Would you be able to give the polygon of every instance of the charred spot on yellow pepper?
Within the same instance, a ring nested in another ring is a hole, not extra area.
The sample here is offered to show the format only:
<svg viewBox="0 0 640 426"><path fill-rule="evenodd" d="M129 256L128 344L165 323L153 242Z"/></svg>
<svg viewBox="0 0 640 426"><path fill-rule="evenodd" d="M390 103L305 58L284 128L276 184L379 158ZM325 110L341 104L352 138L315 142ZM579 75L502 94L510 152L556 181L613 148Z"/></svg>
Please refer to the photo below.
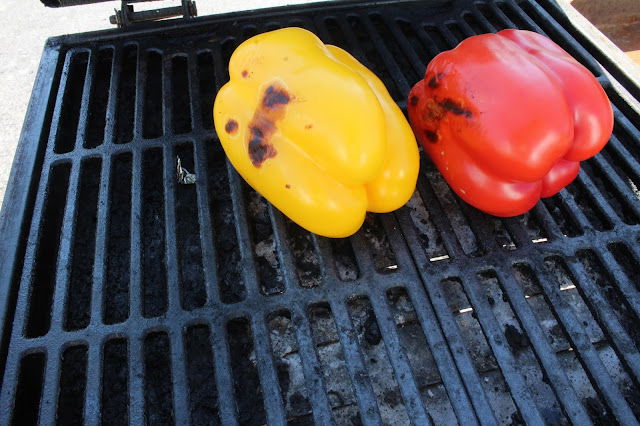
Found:
<svg viewBox="0 0 640 426"><path fill-rule="evenodd" d="M277 108L281 105L285 105L289 103L291 99L290 96L284 88L277 87L275 84L269 86L266 91L262 103L263 106L270 109Z"/></svg>
<svg viewBox="0 0 640 426"><path fill-rule="evenodd" d="M305 124L305 129L309 130L310 129L314 126L311 124L307 124L306 126Z"/></svg>
<svg viewBox="0 0 640 426"><path fill-rule="evenodd" d="M243 78L247 78L249 74L250 73L246 70L243 70L241 73L241 74Z"/></svg>
<svg viewBox="0 0 640 426"><path fill-rule="evenodd" d="M290 189L291 188L290 184L286 184L285 187L286 189Z"/></svg>
<svg viewBox="0 0 640 426"><path fill-rule="evenodd" d="M284 87L278 83L273 83L268 86L265 91L261 101L249 125L249 136L248 151L252 164L256 167L260 167L264 161L277 155L277 151L271 142L271 138L277 129L276 122L284 117L286 105L291 101L292 97Z"/></svg>
<svg viewBox="0 0 640 426"><path fill-rule="evenodd" d="M226 133L231 134L235 133L237 131L238 125L237 121L233 119L229 119L225 125L225 129Z"/></svg>

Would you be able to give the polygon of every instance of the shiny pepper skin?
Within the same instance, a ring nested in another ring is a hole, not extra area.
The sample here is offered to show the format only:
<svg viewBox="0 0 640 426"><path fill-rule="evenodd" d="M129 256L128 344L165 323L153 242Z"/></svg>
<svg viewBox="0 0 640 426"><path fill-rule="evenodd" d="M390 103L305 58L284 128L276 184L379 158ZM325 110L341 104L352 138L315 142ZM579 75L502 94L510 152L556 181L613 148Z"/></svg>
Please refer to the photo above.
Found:
<svg viewBox="0 0 640 426"><path fill-rule="evenodd" d="M299 28L286 28L254 36L241 44L232 55L229 65L230 81L221 88L215 100L213 112L216 132L231 163L248 183L288 217L307 230L327 237L346 237L356 232L363 223L366 212L389 212L402 206L414 192L419 166L419 155L416 141L408 122L379 79L349 54L338 47L323 44L312 32Z"/></svg>
<svg viewBox="0 0 640 426"><path fill-rule="evenodd" d="M429 64L424 78L413 87L408 98L408 111L411 124L424 149L454 191L468 203L485 212L498 216L515 216L530 210L541 197L551 197L576 178L579 171L579 162L596 155L608 141L613 127L613 115L610 103L603 89L591 73L551 40L533 32L518 30L504 30L497 33L474 36L462 41L455 49L438 54Z"/></svg>

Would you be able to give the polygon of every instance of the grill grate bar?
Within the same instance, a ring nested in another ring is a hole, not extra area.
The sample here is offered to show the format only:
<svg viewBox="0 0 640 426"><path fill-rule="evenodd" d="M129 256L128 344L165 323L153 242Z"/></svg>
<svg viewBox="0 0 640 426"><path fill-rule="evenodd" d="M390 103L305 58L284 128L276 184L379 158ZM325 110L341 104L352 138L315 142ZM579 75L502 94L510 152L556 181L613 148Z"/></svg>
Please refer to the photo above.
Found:
<svg viewBox="0 0 640 426"><path fill-rule="evenodd" d="M47 397L41 398L40 405L40 417L45 418L52 419L56 418L56 410L58 405L59 393L59 379L60 375L62 350L46 351L45 362L44 379L42 387L42 395Z"/></svg>
<svg viewBox="0 0 640 426"><path fill-rule="evenodd" d="M369 36L373 42L378 52L382 58L393 79L397 86L398 90L402 93L409 93L411 86L400 68L397 62L391 54L381 37L379 32L374 27L371 21L370 17L373 16L379 17L379 15L363 15L361 18Z"/></svg>
<svg viewBox="0 0 640 426"><path fill-rule="evenodd" d="M105 119L105 128L103 138L103 143L98 146L112 146L116 140L116 125L118 102L118 89L120 85L121 74L119 71L122 66L121 61L123 54L123 48L118 45L113 46L113 56L110 77L110 84L109 88Z"/></svg>
<svg viewBox="0 0 640 426"><path fill-rule="evenodd" d="M637 318L640 318L640 292L636 286L631 281L622 270L620 266L612 254L609 250L603 250L599 252L600 258L604 264L607 270L612 271L616 278L615 283L627 302L630 306ZM629 245L633 250L636 250L634 244Z"/></svg>
<svg viewBox="0 0 640 426"><path fill-rule="evenodd" d="M604 325L603 330L607 333L607 337L612 341L614 349L625 365L629 373L636 382L640 382L640 353L634 349L634 344L630 337L624 329L611 309L608 309L609 305L601 291L589 277L581 264L576 260L568 258L566 263L570 271L580 284L580 286L576 286L582 297L588 304L590 311L594 312L599 324Z"/></svg>
<svg viewBox="0 0 640 426"><path fill-rule="evenodd" d="M215 316L211 324L211 329L215 374L216 387L218 395L223 396L218 398L218 407L220 419L224 419L225 423L232 425L238 424L237 417L237 406L234 397L223 397L234 395L234 386L230 367L231 363L228 340L225 323Z"/></svg>
<svg viewBox="0 0 640 426"><path fill-rule="evenodd" d="M103 309L103 293L105 278L106 252L107 236L106 238L109 207L109 191L111 179L111 156L106 156L102 158L102 165L100 186L98 198L98 207L96 221L96 236L94 261L92 277L93 277L89 326L101 323L103 317L102 313ZM91 366L91 348L89 351L89 366Z"/></svg>
<svg viewBox="0 0 640 426"><path fill-rule="evenodd" d="M609 148L618 154L618 156L621 160L636 176L640 175L640 164L635 160L633 156L628 150L621 142L617 135L614 133L606 147Z"/></svg>
<svg viewBox="0 0 640 426"><path fill-rule="evenodd" d="M330 305L335 319L335 325L337 329L339 338L344 354L345 361L355 393L360 413L361 419L365 424L381 424L381 420L379 410L368 374L357 343L350 337L356 334L354 330L352 321L347 312L345 307L342 302L331 301Z"/></svg>
<svg viewBox="0 0 640 426"><path fill-rule="evenodd" d="M531 395L529 390L521 374L518 369L517 364L509 348L506 344L506 338L498 327L498 323L487 302L479 293L479 281L475 278L462 279L461 282L477 316L486 338L507 382L514 401L526 424L544 424L543 418ZM469 278L476 271L464 271Z"/></svg>
<svg viewBox="0 0 640 426"><path fill-rule="evenodd" d="M429 205L434 213L432 216L433 221L443 241L443 244L450 258L454 259L465 258L461 244L456 238L450 223L444 219L444 212L440 203L435 194L431 185L425 183L424 178L418 180L417 186L417 190L424 201L425 205ZM421 162L421 169L424 170L424 162ZM425 176L423 172L420 172L421 177Z"/></svg>
<svg viewBox="0 0 640 426"><path fill-rule="evenodd" d="M426 65L424 62L424 58L420 58L412 47L407 39L398 28L398 20L394 21L390 16L381 16L385 24L389 29L401 48L403 54L407 57L415 72L419 76L425 75Z"/></svg>
<svg viewBox="0 0 640 426"><path fill-rule="evenodd" d="M94 79L90 77L96 73L96 64L98 61L98 53L95 49L91 49L88 53L88 61L87 68L85 73L83 90L80 107L78 124L77 125L76 138L72 150L76 147L84 146L86 140L90 107L90 98Z"/></svg>
<svg viewBox="0 0 640 426"><path fill-rule="evenodd" d="M640 217L640 208L637 202L638 200L636 196L629 193L627 185L622 180L609 163L605 160L603 156L594 156L593 160L606 174L608 178L619 192L620 196L624 199L625 203L632 209L636 217ZM615 136L612 136L612 141L616 139Z"/></svg>
<svg viewBox="0 0 640 426"><path fill-rule="evenodd" d="M455 363L460 371L464 385L481 424L496 424L496 419L487 399L479 378L460 335L458 327L455 322L439 286L430 284L433 280L430 274L425 274L421 268L419 270L428 295L428 300L422 292L409 290L414 306L422 306L424 310L432 302L435 313L429 308L427 318L421 321L425 324L434 323L437 314L438 322L441 326ZM417 265L426 264L427 260L422 252L416 249L420 247L406 210L402 209L399 214L399 222L407 240L409 247L416 247L411 251ZM441 374L445 383L451 372L446 371ZM429 336L430 328L423 327L426 336Z"/></svg>
<svg viewBox="0 0 640 426"><path fill-rule="evenodd" d="M312 337L309 320L305 312L306 307L296 304L292 306L292 321L297 324L296 331L296 335L299 351L301 357L307 391L312 407L312 412L315 423L323 425L332 423L331 406L328 399L326 387L321 371L321 366L315 348L315 344Z"/></svg>
<svg viewBox="0 0 640 426"><path fill-rule="evenodd" d="M591 424L591 421L575 393L555 354L543 332L530 306L527 302L524 294L510 273L497 268L496 273L503 288L509 299L509 302L517 316L519 324L528 336L547 377L550 385L554 390L556 398L561 402L563 409L573 424Z"/></svg>
<svg viewBox="0 0 640 426"><path fill-rule="evenodd" d="M101 366L103 365L102 348L102 342L96 342L88 345L86 380L87 385L85 389L84 402L84 407L83 421L88 425L98 424L100 421L101 403L100 405L101 398L100 391L103 386L101 376ZM95 386L90 386L91 383L95 383Z"/></svg>
<svg viewBox="0 0 640 426"><path fill-rule="evenodd" d="M134 320L142 317L142 283L141 268L137 265L141 265L141 224L143 198L142 193L142 153L134 151L132 165L131 200L131 214L130 237L131 239L129 283L129 318Z"/></svg>
<svg viewBox="0 0 640 426"><path fill-rule="evenodd" d="M370 300L374 310L377 323L379 327L395 374L394 375L400 389L407 411L407 413L413 424L418 425L433 424L432 416L428 416L423 403L406 355L400 343L395 324L392 322L392 315L386 301L376 297L371 297Z"/></svg>
<svg viewBox="0 0 640 426"><path fill-rule="evenodd" d="M583 188L586 188L587 192L592 195L589 200L593 202L598 210L604 213L607 221L614 226L620 226L622 222L620 218L615 212L609 203L605 200L603 195L599 188L595 184L587 173L580 173L575 181L581 184Z"/></svg>
<svg viewBox="0 0 640 426"><path fill-rule="evenodd" d="M264 317L256 315L252 317L251 325L254 341L254 348L261 386L263 390L264 403L267 419L267 424L286 424L286 417L280 389L274 364L270 351L269 334Z"/></svg>
<svg viewBox="0 0 640 426"><path fill-rule="evenodd" d="M477 421L473 415L468 395L463 384L463 379L465 382L474 380L478 377L468 377L464 374L459 375L451 354L447 348L441 329L432 326L436 323L436 318L429 302L422 291L412 287L407 287L413 306L416 307L416 313L430 349L436 362L443 383L450 398L452 406L460 423L467 424L477 424ZM430 280L423 276L424 282L428 284L424 287L429 287ZM490 419L494 417L492 414L482 419ZM480 401L476 404L481 404L484 402Z"/></svg>
<svg viewBox="0 0 640 426"><path fill-rule="evenodd" d="M550 240L554 240L556 241L561 239L564 237L562 232L557 224L553 219L547 207L544 203L540 202L535 205L533 211L537 216L541 218L541 222L546 234Z"/></svg>
<svg viewBox="0 0 640 426"><path fill-rule="evenodd" d="M633 414L627 404L616 404L616 401L624 401L623 396L607 372L594 348L572 309L563 301L558 288L552 285L555 281L546 270L545 266L536 253L532 258L534 266L540 277L539 283L551 305L554 312L571 342L573 348L589 373L589 377L617 419L624 424L632 424L636 422Z"/></svg>
<svg viewBox="0 0 640 426"><path fill-rule="evenodd" d="M255 265L252 245L247 216L247 201L244 196L242 188L243 183L242 179L235 170L228 160L226 162L229 179L229 184L232 196L234 215L237 219L235 224L239 249L241 260L243 266L241 274L246 291L246 295L261 295L260 287Z"/></svg>
<svg viewBox="0 0 640 426"><path fill-rule="evenodd" d="M578 206L573 196L567 189L562 189L556 196L561 202L565 208L564 210L566 211L568 216L573 223L577 224L578 228L582 230L589 230L593 228L591 224L583 212Z"/></svg>
<svg viewBox="0 0 640 426"><path fill-rule="evenodd" d="M174 420L176 425L185 425L189 424L190 417L189 408L190 407L188 398L189 392L187 381L186 366L185 341L184 331L178 327L174 327L169 334L170 338L171 360L171 377L166 379L170 382L172 388L173 402L173 410ZM179 297L176 303L179 303Z"/></svg>
<svg viewBox="0 0 640 426"><path fill-rule="evenodd" d="M130 424L145 424L145 418L144 374L143 344L144 334L132 333L128 341L129 347L129 366L128 391L130 395L129 414L129 420Z"/></svg>
<svg viewBox="0 0 640 426"><path fill-rule="evenodd" d="M51 310L51 317L49 329L54 330L58 330L63 328L64 318L64 310L67 305L65 302L68 293L67 289L69 282L70 269L67 264L72 257L72 244L74 237L74 219L76 215L76 202L78 191L80 170L80 166L79 162L75 161L71 163L71 171L69 181L69 189L67 193L67 199L62 227L60 234L60 243L55 276L56 277L51 304L48 308Z"/></svg>
<svg viewBox="0 0 640 426"><path fill-rule="evenodd" d="M165 239L165 259L163 259L167 264L166 275L168 311L175 314L181 310L180 304L181 298L180 293L180 289L184 284L180 282L178 275L178 250L175 243L177 241L176 226L176 205L175 196L177 188L176 177L176 165L174 145L170 144L165 146L163 151L164 197ZM170 114L164 116L165 126L171 126Z"/></svg>

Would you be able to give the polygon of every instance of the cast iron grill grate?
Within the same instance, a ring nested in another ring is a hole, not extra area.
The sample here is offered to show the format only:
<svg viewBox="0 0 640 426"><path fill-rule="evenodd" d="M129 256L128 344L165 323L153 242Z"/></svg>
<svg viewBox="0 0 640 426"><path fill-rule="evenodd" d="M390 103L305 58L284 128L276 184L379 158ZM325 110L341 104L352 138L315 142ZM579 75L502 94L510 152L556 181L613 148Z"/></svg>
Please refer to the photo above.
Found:
<svg viewBox="0 0 640 426"><path fill-rule="evenodd" d="M3 212L23 232L7 235L2 281L8 300L3 343L3 383L0 402L4 423L175 424L379 424L601 423L607 421L634 425L640 416L640 284L637 273L640 233L640 117L614 89L600 64L637 99L640 89L606 56L570 25L551 1L454 2L430 8L417 3L327 5L222 17L130 33L100 33L56 39L46 48L23 138L13 185L25 192ZM613 138L602 153L585 163L577 181L524 216L505 220L486 216L457 199L428 160L423 162L418 188L407 207L394 214L369 216L362 230L349 240L330 240L311 235L288 220L247 186L227 163L213 131L211 111L215 91L228 79L226 63L237 43L259 32L291 25L307 27L326 41L346 48L382 77L399 106L432 57L470 35L515 27L546 33L594 72L613 100L616 122ZM197 175L196 185L178 185L174 166L179 155L183 166Z"/></svg>

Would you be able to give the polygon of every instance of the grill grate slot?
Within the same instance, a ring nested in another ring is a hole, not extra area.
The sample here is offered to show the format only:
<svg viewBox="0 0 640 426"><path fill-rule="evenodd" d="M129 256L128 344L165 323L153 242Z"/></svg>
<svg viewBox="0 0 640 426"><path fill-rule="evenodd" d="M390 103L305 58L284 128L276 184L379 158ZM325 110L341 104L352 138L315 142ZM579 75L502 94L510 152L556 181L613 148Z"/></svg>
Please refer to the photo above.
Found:
<svg viewBox="0 0 640 426"><path fill-rule="evenodd" d="M333 255L337 275L341 281L354 281L358 279L360 275L360 270L357 263L352 245L350 240L346 238L340 239L331 239L330 243L332 250L332 257Z"/></svg>
<svg viewBox="0 0 640 426"><path fill-rule="evenodd" d="M62 365L60 385L56 418L58 424L70 425L83 423L83 410L86 379L87 355L87 348L83 346L74 346L65 350L62 356Z"/></svg>
<svg viewBox="0 0 640 426"><path fill-rule="evenodd" d="M114 53L113 48L105 48L93 53L92 59L96 62L92 81L87 128L84 143L84 147L89 149L94 148L100 145L104 142L105 128L107 124L107 111Z"/></svg>
<svg viewBox="0 0 640 426"><path fill-rule="evenodd" d="M132 155L124 153L114 157L110 173L111 185L109 199L109 221L107 234L106 269L104 284L103 315L103 320L107 325L125 321L129 314L130 247L131 197Z"/></svg>
<svg viewBox="0 0 640 426"><path fill-rule="evenodd" d="M65 86L60 116L59 126L57 130L55 146L54 150L58 153L64 153L72 151L74 149L78 131L81 105L83 101L83 89L87 72L89 57L88 52L72 52L68 53L69 63L66 77L66 81L71 83Z"/></svg>
<svg viewBox="0 0 640 426"><path fill-rule="evenodd" d="M174 424L174 412L172 398L172 379L171 368L169 359L170 343L167 334L163 332L156 332L148 335L144 340L144 370L145 418L147 424Z"/></svg>
<svg viewBox="0 0 640 426"><path fill-rule="evenodd" d="M216 425L220 423L218 415L217 392L215 385L215 372L213 366L213 358L211 346L209 329L203 325L188 327L185 336L185 342L187 371L186 372L189 384L191 424L203 424Z"/></svg>
<svg viewBox="0 0 640 426"><path fill-rule="evenodd" d="M56 276L56 264L58 260L58 253L66 199L71 168L70 163L64 163L52 167L47 192L47 199L45 203L42 227L36 255L38 259L33 274L32 290L30 294L29 307L29 314L25 332L27 337L37 337L46 334L50 327L52 302Z"/></svg>
<svg viewBox="0 0 640 426"><path fill-rule="evenodd" d="M266 420L262 389L256 365L256 355L254 351L253 335L249 323L245 318L231 320L226 327L231 358L231 367L233 375L236 402L238 409L238 419L240 424L264 424Z"/></svg>
<svg viewBox="0 0 640 426"><path fill-rule="evenodd" d="M139 79L137 75L137 69L138 49L137 45L128 44L121 50L120 65L120 70L114 77L114 82L117 81L119 86L116 106L117 110L115 141L116 145L130 142L133 138L136 95L136 81Z"/></svg>
<svg viewBox="0 0 640 426"><path fill-rule="evenodd" d="M349 375L344 359L344 354L340 345L335 321L330 307L326 304L320 304L309 307L309 319L319 363L322 370L328 400L331 407L334 422L338 423L359 422L355 395L350 380L346 379Z"/></svg>
<svg viewBox="0 0 640 426"><path fill-rule="evenodd" d="M190 83L188 75L188 71L189 63L187 57L183 56L177 56L172 59L171 64L172 114L172 118L173 132L177 134L187 133L192 130L191 119L192 114L190 108L189 87ZM207 109L207 113L211 113L212 109Z"/></svg>
<svg viewBox="0 0 640 426"><path fill-rule="evenodd" d="M605 76L614 75L633 94L639 90L548 1L484 0L431 8L409 2L340 5L244 14L139 31L126 36L86 35L60 39L47 56L55 59L56 76L36 85L35 102L47 99L40 135L37 120L25 130L38 159L30 184L29 214L8 206L15 217L25 217L24 270L8 293L16 309L3 343L6 356L0 406L14 424L63 421L114 424L133 423L352 424L509 423L631 423L638 419L640 284L637 279L640 163L638 115ZM368 215L362 230L349 239L322 239L300 228L248 187L227 161L213 129L212 108L216 91L228 80L227 63L236 45L257 33L290 25L313 29L324 41L344 47L380 76L401 108L406 107L404 95L424 72L427 61L467 36L516 27L545 32L598 75L614 106L615 133L603 153L584 163L579 177L568 188L519 218L493 218L463 203L424 156L417 190L407 206L392 214ZM192 186L176 182L176 158L198 178Z"/></svg>
<svg viewBox="0 0 640 426"><path fill-rule="evenodd" d="M141 231L141 258L142 312L145 317L152 317L161 315L167 310L167 284L165 260L165 221L164 202L163 155L161 149L152 149L144 152L142 162L142 201L141 212L142 216Z"/></svg>
<svg viewBox="0 0 640 426"><path fill-rule="evenodd" d="M25 356L21 361L16 393L16 404L13 411L12 425L38 425L38 409L42 393L45 358L44 354L40 353L34 353Z"/></svg>
<svg viewBox="0 0 640 426"><path fill-rule="evenodd" d="M284 286L283 279L280 269L280 262L277 244L274 237L269 204L265 199L243 182L242 186L245 199L250 232L257 274L261 292L266 295L274 295L284 292Z"/></svg>
<svg viewBox="0 0 640 426"><path fill-rule="evenodd" d="M127 341L124 339L112 339L105 343L103 351L102 387L101 402L102 414L101 419L102 423L106 425L111 424L115 425L128 423L129 419L128 409L129 403L128 395Z"/></svg>
<svg viewBox="0 0 640 426"><path fill-rule="evenodd" d="M401 287L391 288L387 293L387 299L393 319L393 324L397 329L399 345L406 356L416 386L419 391L419 396L431 419L436 419L444 424L456 423L455 414L448 397L431 351L428 348L427 341L422 330L412 303L405 289Z"/></svg>
<svg viewBox="0 0 640 426"><path fill-rule="evenodd" d="M144 92L143 135L144 138L155 138L162 136L163 122L162 110L163 104L163 99L162 56L159 52L153 51L145 52L145 61L140 63L142 66L142 77L145 82Z"/></svg>
<svg viewBox="0 0 640 426"><path fill-rule="evenodd" d="M280 396L284 404L288 424L312 424L312 414L308 391L306 387L301 357L295 335L295 327L291 322L291 312L283 311L272 315L268 322L268 326L272 353L274 357L280 391Z"/></svg>
<svg viewBox="0 0 640 426"><path fill-rule="evenodd" d="M364 364L370 379L382 420L386 424L405 424L409 422L409 417L404 405L400 391L388 358L386 345L382 338L382 333L378 325L377 319L370 301L367 297L359 297L351 300L348 304L349 313L352 320L360 349L364 359Z"/></svg>
<svg viewBox="0 0 640 426"><path fill-rule="evenodd" d="M322 279L322 272L317 244L317 238L311 233L303 229L292 221L285 217L288 241L295 264L299 286L307 288L320 286Z"/></svg>
<svg viewBox="0 0 640 426"><path fill-rule="evenodd" d="M204 280L202 250L200 242L200 230L198 214L199 205L196 192L196 185L174 185L175 210L176 226L176 248L178 257L179 283L181 298L181 304L184 309L189 310L203 306L207 298ZM177 146L175 154L181 161L182 166L198 176L199 172L194 168L193 153L193 148L191 144L183 144Z"/></svg>
<svg viewBox="0 0 640 426"><path fill-rule="evenodd" d="M211 216L211 224L216 250L217 277L221 300L225 303L234 303L243 300L246 296L246 291L241 271L242 256L239 250L237 233L234 222L234 208L230 193L230 186L228 166L219 144L212 141L207 141L207 167L209 179L208 186Z"/></svg>
<svg viewBox="0 0 640 426"><path fill-rule="evenodd" d="M90 318L91 293L93 277L93 271L97 217L97 209L99 184L101 175L101 160L93 158L82 162L80 173L80 185L78 199L79 208L76 212L71 265L71 271L65 304L67 308L65 320L65 329L72 330L84 328L89 324Z"/></svg>

